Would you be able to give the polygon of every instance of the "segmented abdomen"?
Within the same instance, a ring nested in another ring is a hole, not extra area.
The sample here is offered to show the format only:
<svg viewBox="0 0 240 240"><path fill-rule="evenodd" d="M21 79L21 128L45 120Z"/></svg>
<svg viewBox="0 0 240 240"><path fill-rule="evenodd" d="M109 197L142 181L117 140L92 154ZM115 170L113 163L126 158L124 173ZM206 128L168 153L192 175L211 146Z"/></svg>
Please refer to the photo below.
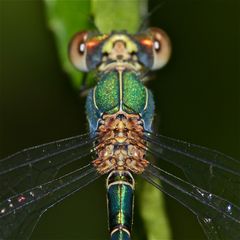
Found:
<svg viewBox="0 0 240 240"><path fill-rule="evenodd" d="M107 181L107 190L108 210L109 228L111 236L111 240L131 240L131 231L133 211L134 194L133 196L134 188L134 180L130 172L124 171L114 171L109 174Z"/></svg>

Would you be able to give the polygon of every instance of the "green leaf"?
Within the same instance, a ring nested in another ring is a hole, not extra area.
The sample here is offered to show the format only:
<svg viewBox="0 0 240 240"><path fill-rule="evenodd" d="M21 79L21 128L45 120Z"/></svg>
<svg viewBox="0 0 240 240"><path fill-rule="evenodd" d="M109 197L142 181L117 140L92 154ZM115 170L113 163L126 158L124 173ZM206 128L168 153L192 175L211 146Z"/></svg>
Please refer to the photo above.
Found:
<svg viewBox="0 0 240 240"><path fill-rule="evenodd" d="M141 216L143 220L144 226L146 232L147 240L157 240L162 239L167 240L171 239L171 234L169 226L168 218L165 210L165 206L164 202L163 193L156 188L151 185L144 180L142 180L138 185L139 189L140 188L137 192L137 194L139 198L139 208L140 216Z"/></svg>
<svg viewBox="0 0 240 240"><path fill-rule="evenodd" d="M126 0L92 0L92 9L94 16L96 26L100 29L101 32L108 33L114 30L126 30L131 33L136 33L140 25L142 16L144 15L147 8L147 0L130 0L132 1Z"/></svg>
<svg viewBox="0 0 240 240"><path fill-rule="evenodd" d="M69 42L75 33L82 30L86 30L90 28L90 20L91 6L89 0L73 1L51 0L45 0L47 20L49 28L53 31L55 38L60 59L63 68L69 75L75 88L79 89L82 79L83 74L75 69L70 62L68 56L68 46Z"/></svg>

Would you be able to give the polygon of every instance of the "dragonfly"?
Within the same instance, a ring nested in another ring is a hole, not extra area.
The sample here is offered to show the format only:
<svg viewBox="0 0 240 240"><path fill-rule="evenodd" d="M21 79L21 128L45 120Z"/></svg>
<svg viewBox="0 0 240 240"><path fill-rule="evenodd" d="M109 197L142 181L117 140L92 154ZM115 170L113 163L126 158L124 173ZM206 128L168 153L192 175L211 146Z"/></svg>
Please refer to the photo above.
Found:
<svg viewBox="0 0 240 240"><path fill-rule="evenodd" d="M135 183L135 176L139 175L159 190L173 198L195 214L208 239L240 239L240 161L217 151L176 139L157 134L152 130L155 108L153 94L145 85L149 71L160 69L166 65L171 55L171 45L170 40L166 32L159 28L150 28L135 34L130 34L126 31L112 31L109 35L93 31L84 31L76 33L69 44L69 55L71 63L79 70L85 72L95 71L96 85L88 91L86 102L86 113L89 126L89 133L28 148L2 159L0 165L0 239L29 239L36 225L43 213L76 192L103 176L106 178L106 187L109 233L111 240L130 240L132 231ZM67 174L58 176L59 170L73 162L80 162L87 155L91 160L88 164ZM161 164L165 162L174 166L184 172L185 178L181 178L167 171ZM158 159L159 165L152 161L153 157Z"/></svg>

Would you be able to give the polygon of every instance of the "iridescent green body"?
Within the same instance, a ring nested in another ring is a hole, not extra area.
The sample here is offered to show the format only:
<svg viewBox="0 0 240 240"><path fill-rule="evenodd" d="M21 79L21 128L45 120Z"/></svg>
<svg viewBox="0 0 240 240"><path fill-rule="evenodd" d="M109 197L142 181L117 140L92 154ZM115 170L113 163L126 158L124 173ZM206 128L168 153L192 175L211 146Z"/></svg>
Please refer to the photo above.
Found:
<svg viewBox="0 0 240 240"><path fill-rule="evenodd" d="M99 119L105 114L114 114L120 112L124 112L128 114L138 114L141 116L145 126L145 129L150 130L152 122L154 110L154 104L152 94L143 84L138 73L127 69L123 71L114 70L109 72L103 73L99 76L97 85L90 92L87 99L86 109L90 127L92 132L94 132L98 129ZM134 186L134 182L133 178L129 172L114 171L109 174L107 182L108 216L109 222L109 228L111 235L111 240L131 240L131 230L133 215Z"/></svg>
<svg viewBox="0 0 240 240"><path fill-rule="evenodd" d="M134 188L134 182L133 178L129 172L123 172L115 171L110 174L107 181L107 188L108 210L109 228L111 235L111 240L126 240L130 239L131 230L132 222L133 210L134 194L133 196Z"/></svg>
<svg viewBox="0 0 240 240"><path fill-rule="evenodd" d="M101 174L109 173L107 180L107 191L108 209L109 229L111 236L111 240L130 240L133 217L134 187L134 180L130 172L139 173L147 166L144 150L139 147L138 144L144 144L142 139L136 139L136 135L143 130L151 131L154 112L154 102L152 94L143 84L143 74L145 70L143 66L156 68L157 64L153 60L156 55L154 51L153 39L150 31L145 35L131 35L124 31L120 32L112 32L109 36L105 35L93 37L82 46L85 37L87 40L87 33L80 33L78 37L74 39L72 46L80 47L80 54L76 55L75 47L70 52L75 66L80 68L85 71L92 69L98 69L98 74L96 78L97 85L89 91L86 103L86 111L90 129L93 136L101 136L99 141L98 154L100 157L93 161L95 166ZM81 62L82 59L86 59L86 62ZM83 65L78 65L80 61ZM82 51L86 48L86 52Z"/></svg>
<svg viewBox="0 0 240 240"><path fill-rule="evenodd" d="M139 74L133 71L125 70L122 73L115 70L113 71L101 74L98 79L98 83L94 89L90 91L88 97L86 106L88 118L91 130L94 131L96 130L98 121L103 113L108 114L113 114L121 111L125 112L129 114L140 114L145 124L145 129L150 131L152 122L154 110L154 104L152 94L143 84L141 81Z"/></svg>
<svg viewBox="0 0 240 240"><path fill-rule="evenodd" d="M99 119L105 114L114 114L119 112L123 112L129 114L139 114L144 122L144 128L150 131L152 122L154 110L154 104L152 94L142 83L139 73L126 69L122 71L115 69L108 72L104 72L99 75L97 85L89 93L86 105L87 114L91 131L95 133L99 126ZM133 215L134 183L133 177L131 176L130 172L126 172L114 171L109 174L107 182L108 216L109 222L109 228L111 235L111 240L131 240L131 230Z"/></svg>
<svg viewBox="0 0 240 240"><path fill-rule="evenodd" d="M101 112L105 112L109 114L113 114L120 110L120 108L127 113L140 113L145 110L147 101L148 93L145 87L140 82L136 73L128 71L120 72L115 71L104 74L100 77L99 82L95 89L95 93L93 97L94 97L96 106Z"/></svg>

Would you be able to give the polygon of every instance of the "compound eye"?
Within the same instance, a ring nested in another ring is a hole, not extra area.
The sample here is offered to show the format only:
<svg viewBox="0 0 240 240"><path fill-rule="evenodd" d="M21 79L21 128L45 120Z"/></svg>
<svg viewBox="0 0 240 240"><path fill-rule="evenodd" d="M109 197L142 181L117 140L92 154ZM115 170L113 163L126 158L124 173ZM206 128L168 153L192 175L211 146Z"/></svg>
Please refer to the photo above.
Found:
<svg viewBox="0 0 240 240"><path fill-rule="evenodd" d="M84 31L85 32L80 32L74 35L69 45L69 57L72 63L78 70L86 72L90 70L88 69L87 64L87 50L86 43L88 35L88 32Z"/></svg>
<svg viewBox="0 0 240 240"><path fill-rule="evenodd" d="M161 68L167 63L170 57L171 53L171 43L169 38L167 34L162 30L158 28L150 28L149 31L152 37L153 45L153 64L151 68L153 70Z"/></svg>

